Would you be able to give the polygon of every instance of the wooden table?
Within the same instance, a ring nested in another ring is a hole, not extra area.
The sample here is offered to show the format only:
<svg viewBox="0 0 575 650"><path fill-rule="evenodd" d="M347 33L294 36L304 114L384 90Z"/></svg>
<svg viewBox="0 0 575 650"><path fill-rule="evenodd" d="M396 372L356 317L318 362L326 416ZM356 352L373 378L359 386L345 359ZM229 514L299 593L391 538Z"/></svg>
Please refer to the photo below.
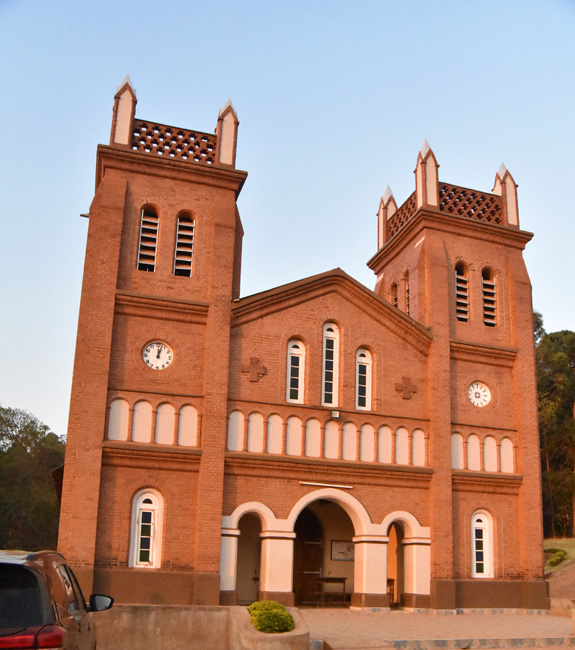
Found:
<svg viewBox="0 0 575 650"><path fill-rule="evenodd" d="M345 605L347 602L347 594L345 589L346 577L333 577L315 577L313 583L313 601L315 605L338 604ZM325 591L325 585L341 585L341 591Z"/></svg>

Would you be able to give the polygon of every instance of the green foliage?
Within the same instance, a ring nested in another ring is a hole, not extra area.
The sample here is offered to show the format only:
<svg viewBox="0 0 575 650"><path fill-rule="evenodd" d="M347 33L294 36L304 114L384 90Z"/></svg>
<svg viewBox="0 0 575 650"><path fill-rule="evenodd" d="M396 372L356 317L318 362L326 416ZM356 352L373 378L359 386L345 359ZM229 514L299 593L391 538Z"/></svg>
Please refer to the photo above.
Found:
<svg viewBox="0 0 575 650"><path fill-rule="evenodd" d="M258 631L266 633L279 633L289 631L295 628L294 618L287 611L285 606L275 601L257 601L248 607L253 625Z"/></svg>
<svg viewBox="0 0 575 650"><path fill-rule="evenodd" d="M35 550L46 548L56 548L59 506L50 471L63 464L65 445L61 438L30 414L23 410L0 407L0 548Z"/></svg>
<svg viewBox="0 0 575 650"><path fill-rule="evenodd" d="M573 503L575 491L575 423L574 416L575 394L575 332L565 331L546 334L540 319L539 324L539 338L536 349L537 380L543 493L544 526L546 536L572 535L573 527ZM535 337L537 342L537 318L534 317Z"/></svg>
<svg viewBox="0 0 575 650"><path fill-rule="evenodd" d="M280 633L290 631L294 629L295 625L293 617L287 611L278 609L271 609L269 610L256 610L251 616L252 623L258 631L266 633Z"/></svg>
<svg viewBox="0 0 575 650"><path fill-rule="evenodd" d="M567 558L567 553L565 550L558 548L548 548L550 549L545 549L545 553L553 553L554 555L549 561L549 566L554 567L565 561Z"/></svg>
<svg viewBox="0 0 575 650"><path fill-rule="evenodd" d="M256 601L248 607L248 611L252 614L257 611L281 610L286 611L285 606L276 601L270 600L268 601Z"/></svg>

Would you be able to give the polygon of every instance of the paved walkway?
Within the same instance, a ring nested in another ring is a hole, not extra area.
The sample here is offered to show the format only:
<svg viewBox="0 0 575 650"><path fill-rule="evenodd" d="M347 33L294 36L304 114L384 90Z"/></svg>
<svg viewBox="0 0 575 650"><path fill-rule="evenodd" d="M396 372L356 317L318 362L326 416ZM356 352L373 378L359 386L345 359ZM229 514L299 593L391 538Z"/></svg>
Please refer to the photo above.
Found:
<svg viewBox="0 0 575 650"><path fill-rule="evenodd" d="M572 619L541 613L419 613L386 610L375 612L330 608L318 609L299 609L310 632L311 648L321 650L323 641L333 650L379 650L385 648L406 648L410 650L441 648L483 648L569 646L575 648Z"/></svg>

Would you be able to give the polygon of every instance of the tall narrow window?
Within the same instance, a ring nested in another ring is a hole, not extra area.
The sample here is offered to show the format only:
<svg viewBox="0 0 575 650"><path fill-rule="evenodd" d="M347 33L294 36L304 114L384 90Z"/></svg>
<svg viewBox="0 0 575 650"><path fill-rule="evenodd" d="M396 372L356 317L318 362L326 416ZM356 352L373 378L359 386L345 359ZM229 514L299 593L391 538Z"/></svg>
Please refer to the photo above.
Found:
<svg viewBox="0 0 575 650"><path fill-rule="evenodd" d="M195 228L195 224L192 218L188 215L180 215L177 220L177 226L174 261L174 275L190 277L192 273L192 264Z"/></svg>
<svg viewBox="0 0 575 650"><path fill-rule="evenodd" d="M339 349L339 334L337 326L332 323L326 323L323 329L323 361L322 384L322 406L338 406L338 371Z"/></svg>
<svg viewBox="0 0 575 650"><path fill-rule="evenodd" d="M391 287L391 301L393 306L397 308L398 306L398 288L396 283L393 283Z"/></svg>
<svg viewBox="0 0 575 650"><path fill-rule="evenodd" d="M406 272L404 281L405 283L404 287L405 289L405 311L406 315L410 315L410 291L409 274L407 273Z"/></svg>
<svg viewBox="0 0 575 650"><path fill-rule="evenodd" d="M363 410L371 410L371 378L372 374L371 370L372 366L371 357L371 353L363 348L359 348L356 354L356 408Z"/></svg>
<svg viewBox="0 0 575 650"><path fill-rule="evenodd" d="M494 327L496 324L496 291L495 276L491 269L485 267L482 271L482 283L483 305L483 318L485 326Z"/></svg>
<svg viewBox="0 0 575 650"><path fill-rule="evenodd" d="M481 578L488 578L493 577L493 538L492 521L490 515L483 511L478 511L473 514L471 521L472 543L472 577Z"/></svg>
<svg viewBox="0 0 575 650"><path fill-rule="evenodd" d="M468 278L467 269L463 262L459 262L455 268L455 281L456 303L456 316L458 321L467 322L469 319L468 294Z"/></svg>
<svg viewBox="0 0 575 650"><path fill-rule="evenodd" d="M302 342L298 340L293 340L288 342L287 368L287 375L286 398L287 402L303 403L304 399L304 384L305 362L305 348Z"/></svg>
<svg viewBox="0 0 575 650"><path fill-rule="evenodd" d="M158 236L159 220L155 210L149 206L142 209L141 219L137 269L154 273L156 265L156 257Z"/></svg>
<svg viewBox="0 0 575 650"><path fill-rule="evenodd" d="M161 562L162 523L163 515L163 499L156 491L148 490L142 490L134 496L132 508L132 526L130 546L130 566L144 568L160 568Z"/></svg>

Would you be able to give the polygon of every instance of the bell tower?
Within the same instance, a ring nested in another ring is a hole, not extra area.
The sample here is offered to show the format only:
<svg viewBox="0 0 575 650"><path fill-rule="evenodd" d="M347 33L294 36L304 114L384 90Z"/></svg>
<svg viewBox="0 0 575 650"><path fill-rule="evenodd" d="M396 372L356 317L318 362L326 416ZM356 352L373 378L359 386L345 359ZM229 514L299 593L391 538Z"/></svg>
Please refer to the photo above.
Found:
<svg viewBox="0 0 575 650"><path fill-rule="evenodd" d="M455 559L451 549L458 543L453 532L481 506L473 490L496 494L500 488L474 476L473 471L501 471L479 443L478 431L487 445L498 444L508 435L516 450L514 472L526 478L520 484L508 480L507 490L518 490L521 506L517 511L517 526L525 542L519 552L522 577L535 580L542 568L530 558L540 557L541 538L528 532L540 528L540 492L537 413L534 374L531 286L521 252L533 236L519 228L516 183L503 164L497 173L492 194L440 181L438 173L439 165L427 141L419 152L415 170L415 191L399 208L388 187L378 209L378 251L367 264L377 275L376 292L431 332L433 339L429 360L430 451L434 472L431 491L432 551L432 607L454 607L458 571L463 572L464 560ZM467 598L476 598L481 589L491 588L486 580L458 587ZM472 480L483 484L480 489L471 485Z"/></svg>
<svg viewBox="0 0 575 650"><path fill-rule="evenodd" d="M235 168L238 118L229 100L219 113L214 134L136 118L136 92L127 76L115 94L109 145L98 146L95 195L89 213L89 225L73 379L58 549L65 553L86 590L113 590L124 594L140 589L142 603L161 582L172 578L169 566L142 577L138 572L121 573L146 561L153 563L152 555L130 549L130 505L137 490L146 487L168 496L176 512L166 513L166 526L178 527L177 515L203 521L194 528L195 539L183 541L175 534L170 537L172 564L195 568L179 572L175 587L184 590L190 603L219 603L219 547L211 542L220 535L227 398L231 304L239 295L242 229L236 202L247 174ZM126 527L121 528L110 512L124 502ZM109 568L115 568L113 585ZM137 452L129 443L138 442Z"/></svg>

